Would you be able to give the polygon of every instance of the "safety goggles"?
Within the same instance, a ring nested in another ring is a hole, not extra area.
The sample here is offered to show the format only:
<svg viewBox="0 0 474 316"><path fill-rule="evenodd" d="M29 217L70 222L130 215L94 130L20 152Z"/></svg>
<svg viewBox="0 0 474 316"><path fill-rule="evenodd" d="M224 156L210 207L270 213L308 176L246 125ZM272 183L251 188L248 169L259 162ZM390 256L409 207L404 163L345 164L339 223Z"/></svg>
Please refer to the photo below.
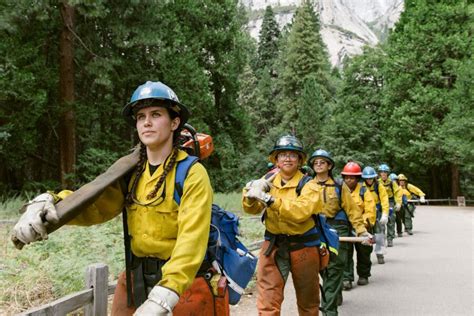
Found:
<svg viewBox="0 0 474 316"><path fill-rule="evenodd" d="M325 165L329 163L325 160L314 160L313 165Z"/></svg>
<svg viewBox="0 0 474 316"><path fill-rule="evenodd" d="M296 153L292 152L287 152L289 153L279 153L277 156L278 159L281 160L285 160L287 159L293 161L297 160L299 157L300 156Z"/></svg>

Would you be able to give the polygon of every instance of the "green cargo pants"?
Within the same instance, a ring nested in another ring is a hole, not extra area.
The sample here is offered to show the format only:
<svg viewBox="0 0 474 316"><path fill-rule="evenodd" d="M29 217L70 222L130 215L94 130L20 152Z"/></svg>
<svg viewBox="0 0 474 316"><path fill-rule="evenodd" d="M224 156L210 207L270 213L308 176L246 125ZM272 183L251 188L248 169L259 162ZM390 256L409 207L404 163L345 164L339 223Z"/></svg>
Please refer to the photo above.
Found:
<svg viewBox="0 0 474 316"><path fill-rule="evenodd" d="M395 232L396 218L395 209L394 211L395 202L393 198L390 198L389 201L389 205L390 209L393 209L392 215L389 215L387 226L387 240L393 240L395 237Z"/></svg>
<svg viewBox="0 0 474 316"><path fill-rule="evenodd" d="M323 284L322 302L323 314L329 316L338 315L337 306L337 300L338 296L342 296L342 288L343 276L346 263L347 262L349 249L351 245L348 243L340 243L337 257L332 257L327 268L322 272ZM350 236L350 231L351 229L349 225L340 223L341 222L333 223L328 219L328 223L337 230L339 236Z"/></svg>
<svg viewBox="0 0 474 316"><path fill-rule="evenodd" d="M359 243L349 244L348 257L345 268L344 273L343 281L354 281L354 266L353 253L355 248L356 252L357 262L356 267L357 271L357 275L360 277L368 278L372 275L370 273L372 264L370 257L374 246L366 246Z"/></svg>
<svg viewBox="0 0 474 316"><path fill-rule="evenodd" d="M412 219L414 216L415 206L412 204L414 203L409 203L405 206L403 206L404 215L403 220L405 228L405 231L411 231L413 228L413 223Z"/></svg>

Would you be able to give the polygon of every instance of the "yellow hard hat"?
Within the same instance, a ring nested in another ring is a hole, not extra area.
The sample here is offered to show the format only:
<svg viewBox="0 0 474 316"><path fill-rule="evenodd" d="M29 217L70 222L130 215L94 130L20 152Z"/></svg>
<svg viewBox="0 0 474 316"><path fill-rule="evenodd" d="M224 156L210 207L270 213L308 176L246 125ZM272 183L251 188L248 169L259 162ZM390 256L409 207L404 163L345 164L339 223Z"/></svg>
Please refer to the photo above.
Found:
<svg viewBox="0 0 474 316"><path fill-rule="evenodd" d="M399 182L400 180L407 181L408 181L408 178L403 174L399 174L398 177Z"/></svg>

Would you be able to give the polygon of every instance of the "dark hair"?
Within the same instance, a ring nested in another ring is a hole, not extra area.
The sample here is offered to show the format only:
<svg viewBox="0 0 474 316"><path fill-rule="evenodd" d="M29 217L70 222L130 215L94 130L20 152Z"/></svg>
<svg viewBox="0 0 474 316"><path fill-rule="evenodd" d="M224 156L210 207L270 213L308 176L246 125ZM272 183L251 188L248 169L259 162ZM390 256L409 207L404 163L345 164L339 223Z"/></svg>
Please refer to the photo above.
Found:
<svg viewBox="0 0 474 316"><path fill-rule="evenodd" d="M168 157L164 163L164 169L163 173L160 177L153 190L145 197L149 200L155 197L158 191L161 187L165 180L167 175L172 169L175 166L178 154L179 148L179 142L181 130L183 128L179 127L173 132L173 148L168 160ZM133 204L136 188L141 175L145 169L145 164L147 160L146 146L140 141L140 157L138 162L135 168L135 175L132 186L126 197L126 202L128 205ZM161 102L155 102L159 100L144 100L146 103L136 109L139 109L150 106L157 106L164 107L167 111L171 119L172 120L179 116L179 114L168 107ZM149 102L151 101L156 101L154 102Z"/></svg>

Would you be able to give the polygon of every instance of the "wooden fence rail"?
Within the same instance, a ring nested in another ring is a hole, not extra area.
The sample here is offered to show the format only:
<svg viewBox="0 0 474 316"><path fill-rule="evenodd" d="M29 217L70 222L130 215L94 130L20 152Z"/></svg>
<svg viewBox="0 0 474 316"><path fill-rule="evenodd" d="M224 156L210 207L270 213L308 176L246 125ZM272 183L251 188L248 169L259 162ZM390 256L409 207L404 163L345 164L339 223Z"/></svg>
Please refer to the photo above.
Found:
<svg viewBox="0 0 474 316"><path fill-rule="evenodd" d="M108 300L108 296L114 293L116 285L116 283L108 284L108 277L109 273L107 265L100 263L88 266L86 270L85 279L86 289L63 297L47 304L29 310L17 315L40 316L50 316L65 315L78 309L84 306L84 316L102 316L107 315Z"/></svg>

